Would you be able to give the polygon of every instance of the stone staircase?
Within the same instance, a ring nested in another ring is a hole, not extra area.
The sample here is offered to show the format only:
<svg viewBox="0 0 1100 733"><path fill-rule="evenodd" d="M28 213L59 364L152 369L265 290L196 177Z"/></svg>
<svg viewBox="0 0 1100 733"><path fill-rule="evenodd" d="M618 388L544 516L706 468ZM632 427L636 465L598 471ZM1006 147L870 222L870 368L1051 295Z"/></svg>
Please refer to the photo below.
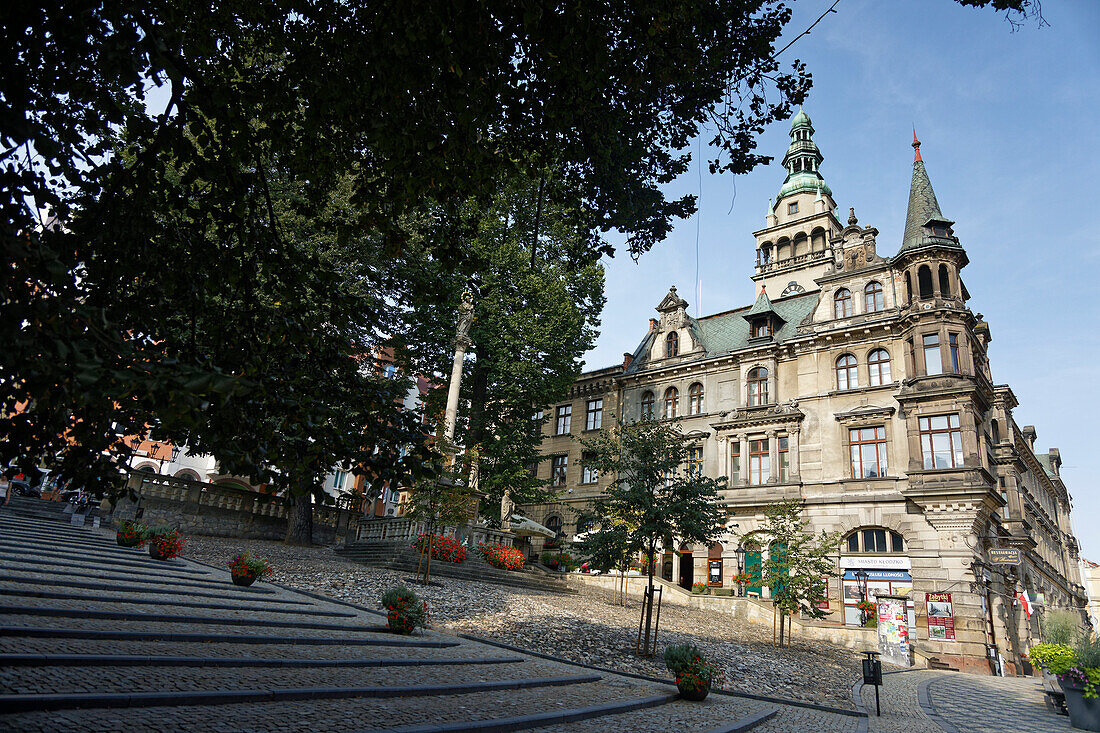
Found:
<svg viewBox="0 0 1100 733"><path fill-rule="evenodd" d="M31 497L13 496L9 503L5 505L0 505L0 514L9 514L21 517L55 521L59 522L70 523L72 512L65 511L69 506L66 502L56 501L49 501Z"/></svg>
<svg viewBox="0 0 1100 733"><path fill-rule="evenodd" d="M529 568L522 571L507 571L490 566L471 552L463 563L452 563L433 559L431 566L431 575L472 581L489 583L537 591L576 594L577 590L556 575L545 570ZM363 541L348 544L338 548L334 551L343 558L367 565L416 574L421 555L405 541L392 542L384 541Z"/></svg>
<svg viewBox="0 0 1100 733"><path fill-rule="evenodd" d="M118 547L108 532L5 512L0 515L0 729L27 733L136 730L241 731L308 731L314 733L544 730L578 732L685 730L729 733L751 730L856 730L861 718L715 692L703 705L679 700L672 685L589 668L428 629L406 638L387 633L380 612L263 583L245 589L232 585L227 571L182 560L154 561L143 550Z"/></svg>

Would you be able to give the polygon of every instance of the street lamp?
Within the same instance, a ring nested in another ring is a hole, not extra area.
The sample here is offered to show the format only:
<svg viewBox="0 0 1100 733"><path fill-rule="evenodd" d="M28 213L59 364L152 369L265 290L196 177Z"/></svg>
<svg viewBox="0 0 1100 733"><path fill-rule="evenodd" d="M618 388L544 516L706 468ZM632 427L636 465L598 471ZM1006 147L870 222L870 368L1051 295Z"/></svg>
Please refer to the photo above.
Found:
<svg viewBox="0 0 1100 733"><path fill-rule="evenodd" d="M743 545L739 545L735 551L737 561L738 575L740 577L744 571L747 551ZM741 582L739 582L739 596L744 598L745 592L745 585L742 578Z"/></svg>
<svg viewBox="0 0 1100 733"><path fill-rule="evenodd" d="M867 589L868 573L863 569L856 571L855 576L860 597L862 602L865 603L868 601L867 594ZM867 612L862 608L860 608L860 622L862 626L866 625L867 617Z"/></svg>

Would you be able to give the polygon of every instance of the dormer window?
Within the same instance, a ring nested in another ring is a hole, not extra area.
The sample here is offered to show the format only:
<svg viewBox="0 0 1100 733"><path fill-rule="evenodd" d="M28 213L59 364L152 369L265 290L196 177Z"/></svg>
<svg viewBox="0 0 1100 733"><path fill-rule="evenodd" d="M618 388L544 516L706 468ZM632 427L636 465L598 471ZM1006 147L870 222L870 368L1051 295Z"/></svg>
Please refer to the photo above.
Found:
<svg viewBox="0 0 1100 733"><path fill-rule="evenodd" d="M939 237L947 237L947 232L946 227L942 225L937 224L932 226L932 232L934 236Z"/></svg>
<svg viewBox="0 0 1100 733"><path fill-rule="evenodd" d="M771 334L771 325L768 318L760 318L753 321L751 338L760 338L769 337Z"/></svg>
<svg viewBox="0 0 1100 733"><path fill-rule="evenodd" d="M791 215L798 213L799 209L797 202L793 202L788 204L788 214Z"/></svg>
<svg viewBox="0 0 1100 733"><path fill-rule="evenodd" d="M840 288L834 295L834 312L835 318L840 318L851 317L853 314L853 307L851 293L847 288Z"/></svg>
<svg viewBox="0 0 1100 733"><path fill-rule="evenodd" d="M666 338L666 357L674 357L678 355L678 333L674 331L668 334Z"/></svg>

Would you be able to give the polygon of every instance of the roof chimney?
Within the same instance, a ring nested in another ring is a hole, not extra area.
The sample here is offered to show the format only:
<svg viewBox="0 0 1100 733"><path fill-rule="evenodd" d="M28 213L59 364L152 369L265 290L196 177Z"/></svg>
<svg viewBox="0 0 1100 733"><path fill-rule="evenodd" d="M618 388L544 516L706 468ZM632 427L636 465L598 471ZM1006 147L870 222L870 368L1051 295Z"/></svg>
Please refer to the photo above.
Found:
<svg viewBox="0 0 1100 733"><path fill-rule="evenodd" d="M623 369L625 370L629 368L634 358L632 353L624 352L623 355Z"/></svg>
<svg viewBox="0 0 1100 733"><path fill-rule="evenodd" d="M654 318L650 318L650 331L652 332L658 330L658 320Z"/></svg>
<svg viewBox="0 0 1100 733"><path fill-rule="evenodd" d="M1060 466L1062 462L1059 449L1055 448L1050 448L1048 453L1049 453L1051 469L1056 475L1060 476Z"/></svg>

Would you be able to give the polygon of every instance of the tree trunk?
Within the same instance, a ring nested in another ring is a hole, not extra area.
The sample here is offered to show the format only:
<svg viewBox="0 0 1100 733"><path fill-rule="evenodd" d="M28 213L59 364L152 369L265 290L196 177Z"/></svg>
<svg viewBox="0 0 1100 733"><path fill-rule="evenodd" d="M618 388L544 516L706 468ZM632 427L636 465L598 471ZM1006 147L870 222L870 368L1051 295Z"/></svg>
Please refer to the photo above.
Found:
<svg viewBox="0 0 1100 733"><path fill-rule="evenodd" d="M781 611L779 615L779 646L782 647L784 646L784 626L787 615Z"/></svg>
<svg viewBox="0 0 1100 733"><path fill-rule="evenodd" d="M654 563L650 562L648 565L648 589L644 597L645 630L644 637L643 646L640 652L640 656L651 656L650 647L654 593ZM655 547L649 554L651 558L655 551Z"/></svg>
<svg viewBox="0 0 1100 733"><path fill-rule="evenodd" d="M311 493L294 496L292 508L288 520L287 532L284 542L291 545L306 546L312 545L313 519L312 508L313 498Z"/></svg>

